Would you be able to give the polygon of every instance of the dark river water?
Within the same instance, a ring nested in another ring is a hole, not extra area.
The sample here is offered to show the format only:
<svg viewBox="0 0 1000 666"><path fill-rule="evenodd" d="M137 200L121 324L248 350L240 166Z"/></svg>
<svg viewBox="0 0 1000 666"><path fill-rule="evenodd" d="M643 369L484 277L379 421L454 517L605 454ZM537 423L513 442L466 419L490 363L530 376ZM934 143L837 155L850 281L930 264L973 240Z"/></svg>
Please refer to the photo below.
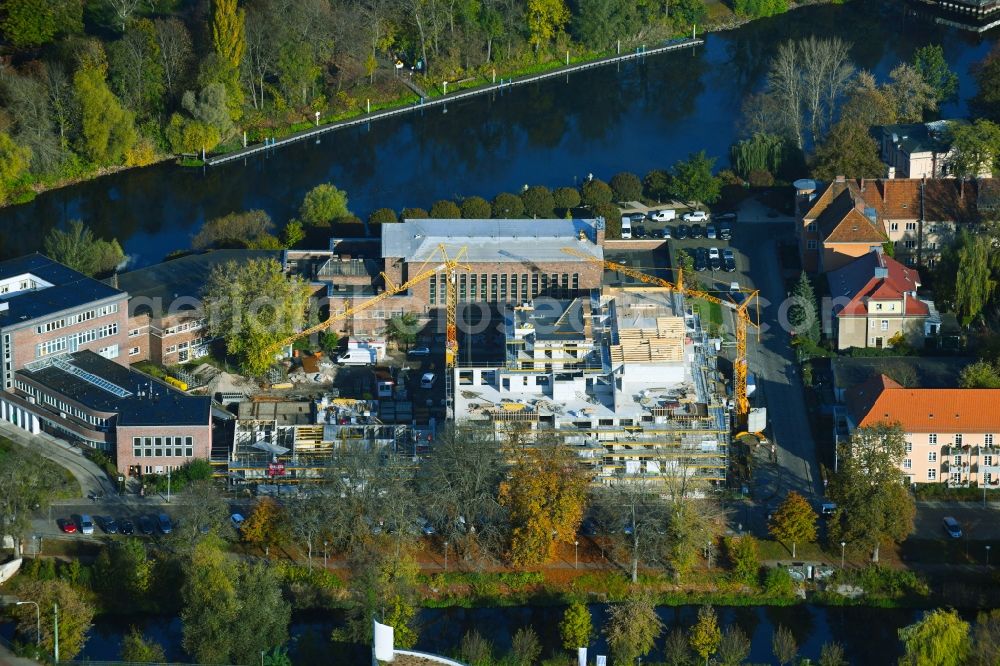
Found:
<svg viewBox="0 0 1000 666"><path fill-rule="evenodd" d="M477 195L488 197L529 184L570 185L591 173L606 179L621 169L642 173L652 168L665 167L699 149L724 159L738 132L742 99L761 86L769 58L783 40L811 35L840 37L853 44L852 61L882 78L901 60L910 60L916 47L940 42L952 67L961 77L960 101L943 108L945 116L965 114L965 100L975 92L968 69L989 52L994 37L956 31L911 17L890 3L857 0L846 5L809 7L728 32L708 35L704 47L649 57L644 61L600 68L461 102L360 127L325 134L319 142L310 141L215 168L190 170L167 164L116 174L44 194L29 204L0 210L0 247L6 256L36 250L48 228L81 217L101 235L119 238L136 267L157 262L169 251L186 248L204 220L239 210L262 208L280 225L294 215L304 193L319 183L332 182L348 193L352 210L363 218L376 207L430 206L435 199Z"/></svg>
<svg viewBox="0 0 1000 666"><path fill-rule="evenodd" d="M790 607L717 607L722 627L737 624L751 640L750 663L774 663L771 646L773 633L779 625L791 630L799 647L799 655L816 661L824 644L835 641L842 645L851 666L885 666L896 662L901 653L897 630L918 619L921 611L859 608L831 608L803 605ZM456 649L465 633L474 629L493 642L499 657L509 649L511 637L521 627L532 626L543 643L543 658L560 651L558 626L564 607L516 607L511 608L447 609L425 609L420 613L421 631L416 649L448 656ZM164 646L168 660L183 662L189 659L181 647L182 629L180 619L159 617L123 618L100 617L96 621L84 648L76 660L119 660L123 637L131 626L138 626L150 638ZM329 643L330 632L342 623L340 615L313 615L293 618L289 653L296 665L341 664L364 664L370 657L370 647ZM660 614L666 628L655 649L643 662L662 660L662 649L667 633L676 627L686 631L696 620L697 606L660 607ZM591 608L594 628L599 632L606 617L606 606L594 604ZM599 636L589 649L591 664L595 655L608 653L605 642ZM8 637L13 627L0 625L0 633Z"/></svg>

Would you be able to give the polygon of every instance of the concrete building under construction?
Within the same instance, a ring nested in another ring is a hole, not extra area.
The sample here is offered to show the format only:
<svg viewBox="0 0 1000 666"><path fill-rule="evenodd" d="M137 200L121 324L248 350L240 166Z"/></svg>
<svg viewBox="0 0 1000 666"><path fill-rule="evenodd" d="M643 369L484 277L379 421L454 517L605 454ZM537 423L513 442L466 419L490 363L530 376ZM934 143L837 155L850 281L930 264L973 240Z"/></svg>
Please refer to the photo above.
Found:
<svg viewBox="0 0 1000 666"><path fill-rule="evenodd" d="M593 468L595 483L606 483L614 477L663 479L680 476L721 483L726 477L730 424L723 385L717 381L716 350L701 328L699 316L685 309L684 298L665 289L594 289L589 295L567 300L538 299L505 309L506 348L503 363L477 365L474 361L454 369L456 421L490 427L502 438L516 432L527 438L554 437L577 448L582 462Z"/></svg>

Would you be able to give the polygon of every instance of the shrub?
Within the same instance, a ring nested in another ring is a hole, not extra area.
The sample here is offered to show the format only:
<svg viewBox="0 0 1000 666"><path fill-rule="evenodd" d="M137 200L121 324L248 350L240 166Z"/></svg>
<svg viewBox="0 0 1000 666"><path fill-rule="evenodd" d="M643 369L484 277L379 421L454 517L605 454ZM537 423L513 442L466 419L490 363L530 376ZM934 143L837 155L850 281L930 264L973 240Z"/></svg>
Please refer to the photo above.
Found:
<svg viewBox="0 0 1000 666"><path fill-rule="evenodd" d="M430 218L455 219L462 217L461 211L458 205L449 200L439 200L433 204L430 210Z"/></svg>
<svg viewBox="0 0 1000 666"><path fill-rule="evenodd" d="M753 536L747 535L740 537L730 537L725 540L726 553L731 570L730 575L731 579L742 584L753 585L757 582L759 576L760 562L760 555L757 540Z"/></svg>
<svg viewBox="0 0 1000 666"><path fill-rule="evenodd" d="M568 187L561 187L553 191L553 198L555 207L559 209L571 209L580 205L581 201L580 193L576 188Z"/></svg>
<svg viewBox="0 0 1000 666"><path fill-rule="evenodd" d="M553 210L555 206L554 198L551 192L547 187L541 186L531 186L521 194L521 198L524 204L524 210L527 215L539 218L549 218L553 217Z"/></svg>
<svg viewBox="0 0 1000 666"><path fill-rule="evenodd" d="M429 217L428 213L425 209L414 207L405 207L401 212L401 219L425 219Z"/></svg>
<svg viewBox="0 0 1000 666"><path fill-rule="evenodd" d="M491 217L492 213L492 209L488 201L481 197L477 196L472 196L464 199L461 205L461 217L468 219L487 219Z"/></svg>
<svg viewBox="0 0 1000 666"><path fill-rule="evenodd" d="M581 200L585 205L595 207L602 204L610 204L613 198L613 193L611 188L607 183L595 178L584 183L581 188Z"/></svg>
<svg viewBox="0 0 1000 666"><path fill-rule="evenodd" d="M638 200L641 196L643 188L640 179L635 174L628 172L621 172L611 177L610 186L617 201L629 201Z"/></svg>
<svg viewBox="0 0 1000 666"><path fill-rule="evenodd" d="M595 216L603 217L605 221L605 230L606 238L621 238L621 220L620 209L616 206L609 203L596 205L593 210Z"/></svg>
<svg viewBox="0 0 1000 666"><path fill-rule="evenodd" d="M748 177L748 181L751 187L769 187L774 185L774 177L768 170L754 170L749 173Z"/></svg>
<svg viewBox="0 0 1000 666"><path fill-rule="evenodd" d="M764 590L768 596L779 597L789 597L794 595L795 591L795 587L793 579L787 569L779 567L777 568L771 568L766 571L764 578Z"/></svg>
<svg viewBox="0 0 1000 666"><path fill-rule="evenodd" d="M515 194L507 193L500 193L493 199L492 208L493 217L498 218L516 218L521 217L524 212L524 204L521 198Z"/></svg>
<svg viewBox="0 0 1000 666"><path fill-rule="evenodd" d="M371 212L368 218L368 222L371 224L378 224L395 223L399 221L394 210L389 208L378 208Z"/></svg>

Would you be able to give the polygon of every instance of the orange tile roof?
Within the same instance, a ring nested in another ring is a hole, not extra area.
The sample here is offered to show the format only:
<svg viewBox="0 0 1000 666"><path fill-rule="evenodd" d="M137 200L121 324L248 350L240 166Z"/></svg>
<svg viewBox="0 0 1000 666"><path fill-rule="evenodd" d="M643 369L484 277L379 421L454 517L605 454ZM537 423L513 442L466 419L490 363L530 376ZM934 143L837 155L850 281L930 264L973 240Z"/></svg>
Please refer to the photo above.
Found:
<svg viewBox="0 0 1000 666"><path fill-rule="evenodd" d="M882 211L885 218L892 219L919 219L921 215L920 208L920 179L887 179L880 182L880 187L882 202Z"/></svg>
<svg viewBox="0 0 1000 666"><path fill-rule="evenodd" d="M859 428L880 423L899 423L905 432L978 433L1000 432L1000 389L971 389L957 388L937 389L905 388L884 375L880 375L850 390L845 397L850 411Z"/></svg>
<svg viewBox="0 0 1000 666"><path fill-rule="evenodd" d="M824 243L868 243L881 244L887 240L885 233L874 224L862 213L855 208L851 208L846 214L829 232L824 239Z"/></svg>

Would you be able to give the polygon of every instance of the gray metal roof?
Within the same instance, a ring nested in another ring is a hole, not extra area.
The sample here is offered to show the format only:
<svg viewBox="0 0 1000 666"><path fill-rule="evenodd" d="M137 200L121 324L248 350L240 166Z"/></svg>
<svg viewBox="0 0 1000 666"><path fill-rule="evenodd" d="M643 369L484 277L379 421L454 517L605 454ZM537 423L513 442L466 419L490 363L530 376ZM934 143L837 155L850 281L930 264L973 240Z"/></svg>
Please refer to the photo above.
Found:
<svg viewBox="0 0 1000 666"><path fill-rule="evenodd" d="M433 256L440 245L444 244L449 256L453 256L463 247L468 248L464 260L471 263L488 262L578 262L586 260L561 252L564 247L571 247L603 259L603 248L596 243L596 219L416 219L382 226L382 257L399 257L411 262L424 261ZM581 230L586 236L586 241L579 240Z"/></svg>

